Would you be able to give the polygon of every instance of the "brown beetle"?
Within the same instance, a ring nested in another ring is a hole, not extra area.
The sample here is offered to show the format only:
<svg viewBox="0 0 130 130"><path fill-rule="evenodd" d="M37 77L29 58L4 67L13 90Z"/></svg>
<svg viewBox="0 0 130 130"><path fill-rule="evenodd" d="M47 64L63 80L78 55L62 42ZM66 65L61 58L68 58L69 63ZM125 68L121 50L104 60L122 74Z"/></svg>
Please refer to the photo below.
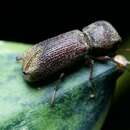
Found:
<svg viewBox="0 0 130 130"><path fill-rule="evenodd" d="M65 69L73 65L76 65L77 62L81 60L84 61L89 61L93 57L98 56L98 59L108 59L110 58L105 56L110 52L114 52L117 48L118 45L121 40L121 38L113 26L109 23L105 21L98 21L96 22L91 24L86 27L81 31L77 30L75 30L61 34L57 36L46 40L39 43L35 45L31 48L26 51L22 57L22 60L23 72L25 80L32 82L43 80L45 80L55 74L55 73L64 72ZM91 70L90 79L92 78L92 72ZM86 56L88 57L86 60Z"/></svg>
<svg viewBox="0 0 130 130"><path fill-rule="evenodd" d="M43 80L56 73L65 69L65 68L77 63L77 61L81 60L81 59L85 58L86 54L89 58L89 56L93 56L95 57L96 55L100 56L107 55L109 51L114 50L118 44L118 43L121 39L121 38L117 32L110 23L109 23L105 21L98 21L96 22L91 24L83 29L83 32L79 31L80 30L75 30L65 33L59 35L41 42L35 45L31 48L27 50L24 54L22 58L23 71L25 80L32 82L34 81Z"/></svg>

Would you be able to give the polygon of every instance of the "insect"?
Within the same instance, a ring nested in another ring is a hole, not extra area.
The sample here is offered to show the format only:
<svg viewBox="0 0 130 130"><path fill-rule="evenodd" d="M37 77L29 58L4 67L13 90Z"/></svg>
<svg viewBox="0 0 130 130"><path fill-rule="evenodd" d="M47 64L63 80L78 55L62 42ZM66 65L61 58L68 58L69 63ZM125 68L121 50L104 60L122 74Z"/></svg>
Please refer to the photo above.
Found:
<svg viewBox="0 0 130 130"><path fill-rule="evenodd" d="M43 41L33 46L26 51L23 55L21 59L22 59L22 69L25 80L32 82L43 80L45 80L54 75L57 73L62 73L66 70L65 69L74 65L76 66L79 61L84 62L89 62L91 69L90 75L90 79L92 79L92 72L93 58L97 57L97 59L102 60L110 59L111 58L105 55L108 55L110 51L111 52L113 53L117 48L121 40L121 38L117 31L115 29L109 22L105 21L97 21L83 28L82 31L78 30L73 30L59 35L49 39ZM62 76L59 78L62 78L63 74Z"/></svg>

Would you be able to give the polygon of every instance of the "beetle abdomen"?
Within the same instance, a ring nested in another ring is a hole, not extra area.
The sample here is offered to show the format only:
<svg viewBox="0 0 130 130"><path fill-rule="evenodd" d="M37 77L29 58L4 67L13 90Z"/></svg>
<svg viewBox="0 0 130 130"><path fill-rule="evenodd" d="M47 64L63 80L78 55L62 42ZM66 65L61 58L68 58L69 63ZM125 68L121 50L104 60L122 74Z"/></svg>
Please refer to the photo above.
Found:
<svg viewBox="0 0 130 130"><path fill-rule="evenodd" d="M82 32L78 30L74 30L69 32L61 34L57 36L46 40L35 45L30 49L26 52L23 58L23 70L25 79L29 81L33 81L44 80L53 74L59 72L67 67L68 67L72 65L77 61L82 59L81 57L85 55L85 53L87 53L89 49L89 47L87 44L86 38Z"/></svg>
<svg viewBox="0 0 130 130"><path fill-rule="evenodd" d="M90 47L86 45L86 40L83 33L77 30L73 30L73 31L68 32L57 36L53 38L46 40L38 44L43 48L44 48L42 54L41 54L39 59L40 59L38 64L39 66L37 71L41 76L43 78L47 77L54 73L59 71L71 65L81 58L81 56L85 54L89 48Z"/></svg>

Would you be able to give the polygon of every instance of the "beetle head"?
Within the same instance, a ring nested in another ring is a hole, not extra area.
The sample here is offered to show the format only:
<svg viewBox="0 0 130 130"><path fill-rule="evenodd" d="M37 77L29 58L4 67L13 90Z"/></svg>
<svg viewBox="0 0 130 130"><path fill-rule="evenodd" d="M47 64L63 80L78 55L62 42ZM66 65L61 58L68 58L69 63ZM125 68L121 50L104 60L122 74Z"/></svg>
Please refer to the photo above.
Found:
<svg viewBox="0 0 130 130"><path fill-rule="evenodd" d="M113 26L109 23L105 21L98 21L96 22L91 24L84 28L83 27L83 31L88 39L88 43L91 49L92 50L96 50L91 52L94 52L96 56L98 53L100 56L100 52L101 54L106 53L108 54L108 51L115 51L115 49L117 49L118 44L119 46L119 41L121 41L121 37L120 36Z"/></svg>

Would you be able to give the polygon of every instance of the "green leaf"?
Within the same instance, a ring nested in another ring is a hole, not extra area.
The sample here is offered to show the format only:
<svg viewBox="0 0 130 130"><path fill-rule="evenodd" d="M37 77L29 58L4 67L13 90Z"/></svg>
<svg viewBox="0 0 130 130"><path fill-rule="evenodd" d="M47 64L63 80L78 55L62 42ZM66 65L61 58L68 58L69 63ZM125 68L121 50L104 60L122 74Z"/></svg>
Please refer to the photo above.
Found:
<svg viewBox="0 0 130 130"><path fill-rule="evenodd" d="M24 50L25 50L32 45L19 44L11 42L5 42L1 41L0 44L1 51L0 52L0 130L99 130L101 127L105 118L107 111L109 107L111 96L115 87L115 83L117 78L120 74L117 69L114 63L110 62L104 63L95 63L94 68L94 78L92 82L88 80L90 69L84 66L77 71L72 73L64 78L60 84L59 83L60 87L56 94L56 100L54 108L50 107L50 102L54 89L55 83L50 83L41 87L39 86L35 88L28 84L24 81L21 68L21 64L17 63L15 59L17 55L22 54ZM91 98L91 93L95 93L95 98Z"/></svg>

